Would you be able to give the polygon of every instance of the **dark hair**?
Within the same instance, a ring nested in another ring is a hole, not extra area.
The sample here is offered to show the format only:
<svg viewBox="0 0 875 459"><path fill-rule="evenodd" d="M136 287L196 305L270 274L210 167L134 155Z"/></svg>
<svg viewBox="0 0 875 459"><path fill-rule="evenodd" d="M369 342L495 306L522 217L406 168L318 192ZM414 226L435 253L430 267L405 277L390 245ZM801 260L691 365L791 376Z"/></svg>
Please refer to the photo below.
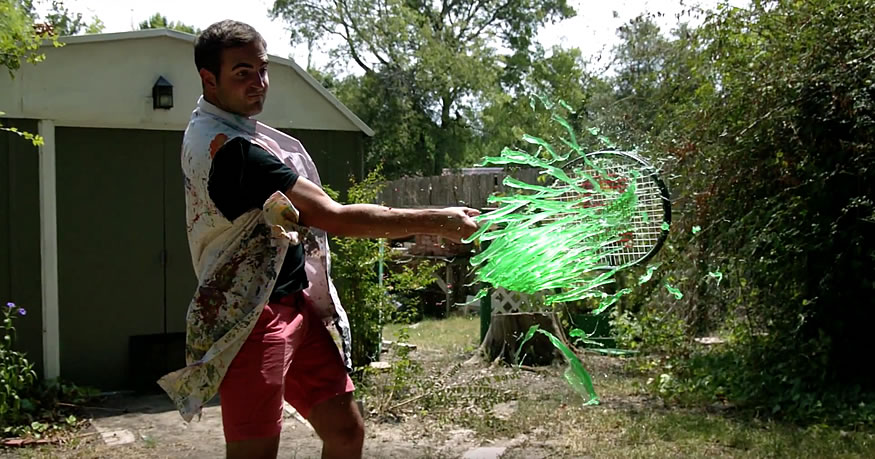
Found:
<svg viewBox="0 0 875 459"><path fill-rule="evenodd" d="M254 42L260 42L266 49L266 43L262 36L251 26L241 22L230 20L224 20L211 25L200 33L195 40L195 64L198 70L205 69L211 72L218 78L221 65L221 53L225 49L248 45Z"/></svg>

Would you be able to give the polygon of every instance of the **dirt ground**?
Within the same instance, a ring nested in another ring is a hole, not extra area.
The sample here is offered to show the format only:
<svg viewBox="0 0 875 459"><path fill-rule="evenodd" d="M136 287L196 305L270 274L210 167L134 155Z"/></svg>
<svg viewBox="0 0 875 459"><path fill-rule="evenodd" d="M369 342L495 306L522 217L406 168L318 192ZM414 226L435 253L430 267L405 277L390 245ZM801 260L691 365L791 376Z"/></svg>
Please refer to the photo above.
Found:
<svg viewBox="0 0 875 459"><path fill-rule="evenodd" d="M133 442L125 445L95 445L83 449L86 455L117 458L137 457L160 458L207 458L224 456L224 441L222 432L220 407L215 402L206 408L201 419L188 423L184 422L164 395L155 395L146 397L116 397L103 404L100 410L90 410L93 415L92 428L103 433L103 438L114 432L129 432L133 434ZM368 422L365 457L402 458L434 456L459 457L474 444L464 435L450 436L449 442L434 445L412 432L405 432L405 426ZM287 415L284 422L280 448L280 458L304 458L319 457L321 450L321 442L309 426L299 421L291 415ZM69 451L74 457L76 451Z"/></svg>
<svg viewBox="0 0 875 459"><path fill-rule="evenodd" d="M749 458L774 457L824 457L875 458L875 434L870 430L848 431L826 426L804 427L745 417L719 406L692 408L669 406L641 390L642 376L628 371L624 360L587 353L581 356L602 401L598 406L584 406L582 397L563 381L564 362L537 368L519 368L475 359L477 320L455 318L409 327L407 340L418 347L406 358L393 346L383 359L391 368L369 372L356 395L364 401L366 428L364 458L419 458L508 459L531 458L728 457ZM186 424L163 394L143 396L116 396L97 401L83 413L90 423L61 445L0 449L0 458L224 458L220 407L215 402L206 407L201 419ZM309 426L290 415L284 421L279 458L319 458L322 444Z"/></svg>
<svg viewBox="0 0 875 459"><path fill-rule="evenodd" d="M493 408L485 412L476 406L483 403L464 395L448 396L443 405L425 408L422 403L408 403L403 409L389 410L384 406L405 399L404 393L389 397L379 389L390 385L375 384L375 393L365 394L366 430L364 458L468 458L487 459L505 457L543 458L556 457L546 431L537 429L524 435L516 435L513 429L493 429L489 420L504 422L518 415L519 403L515 399L520 390L547 389L557 385L559 368L542 372L527 372L481 363L471 363L471 353L460 354L448 360L442 351L421 349L414 352L415 357L424 364L418 378L425 381L429 373L442 375L439 385L465 387L468 381L489 380L500 375L515 375L507 379L497 378L495 395L501 398L485 402ZM225 456L220 407L216 400L205 408L201 419L186 424L164 394L143 396L126 395L107 398L86 410L91 425L77 434L78 438L64 445L0 450L0 457L147 458L216 458ZM279 458L316 458L321 454L321 442L309 426L288 413L284 421ZM524 423L539 424L538 415ZM457 417L467 416L468 421L455 423ZM450 376L445 376L452 365L456 367ZM391 377L391 370L377 377Z"/></svg>
<svg viewBox="0 0 875 459"><path fill-rule="evenodd" d="M78 438L64 446L0 450L0 457L15 457L186 458L216 458L224 456L224 442L222 431L220 406L214 402L205 408L201 419L188 423L184 422L165 395L117 396L106 399L97 406L88 408L90 426L77 434ZM475 430L436 425L414 415L409 419L399 420L366 418L366 436L364 458L414 458L437 457L456 458L460 457L497 458L528 441L528 437L488 439L481 438ZM285 417L280 447L280 458L318 458L321 451L321 442L309 426L289 414ZM496 412L510 417L516 409L512 402L497 407ZM520 457L548 457L547 452L540 454L534 449Z"/></svg>

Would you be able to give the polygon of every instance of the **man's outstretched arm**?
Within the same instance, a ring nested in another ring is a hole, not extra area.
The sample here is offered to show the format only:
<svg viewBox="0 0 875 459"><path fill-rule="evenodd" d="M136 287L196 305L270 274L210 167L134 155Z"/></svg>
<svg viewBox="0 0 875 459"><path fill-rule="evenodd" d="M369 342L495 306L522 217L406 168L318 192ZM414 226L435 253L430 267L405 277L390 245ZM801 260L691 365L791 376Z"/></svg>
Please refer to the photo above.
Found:
<svg viewBox="0 0 875 459"><path fill-rule="evenodd" d="M285 193L300 213L299 221L302 225L320 228L333 235L352 237L375 238L401 238L416 234L429 234L438 235L456 241L471 235L477 229L477 225L471 217L479 215L479 211L473 209L458 207L439 209L400 209L370 204L353 204L343 205L333 201L319 186L301 176Z"/></svg>

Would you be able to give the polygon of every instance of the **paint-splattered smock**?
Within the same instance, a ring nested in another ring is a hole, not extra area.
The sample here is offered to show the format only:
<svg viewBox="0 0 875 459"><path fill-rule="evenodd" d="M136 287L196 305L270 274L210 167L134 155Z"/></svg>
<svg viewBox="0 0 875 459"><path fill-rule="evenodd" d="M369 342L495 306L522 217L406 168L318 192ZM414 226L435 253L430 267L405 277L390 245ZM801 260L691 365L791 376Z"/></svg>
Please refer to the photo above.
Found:
<svg viewBox="0 0 875 459"><path fill-rule="evenodd" d="M185 132L181 154L186 202L188 238L198 286L187 312L186 367L162 377L158 382L173 400L185 420L190 421L217 392L228 367L253 328L272 292L276 278L290 244L304 243L305 267L310 286L305 290L327 323L333 320L341 336L345 360L349 367L350 337L347 317L330 278L330 258L327 234L321 230L296 226L297 212L282 192L273 193L262 209L252 210L229 222L210 199L207 187L212 158L221 146L230 139L241 137L271 152L299 175L321 185L315 164L299 141L252 119L223 111L201 97Z"/></svg>

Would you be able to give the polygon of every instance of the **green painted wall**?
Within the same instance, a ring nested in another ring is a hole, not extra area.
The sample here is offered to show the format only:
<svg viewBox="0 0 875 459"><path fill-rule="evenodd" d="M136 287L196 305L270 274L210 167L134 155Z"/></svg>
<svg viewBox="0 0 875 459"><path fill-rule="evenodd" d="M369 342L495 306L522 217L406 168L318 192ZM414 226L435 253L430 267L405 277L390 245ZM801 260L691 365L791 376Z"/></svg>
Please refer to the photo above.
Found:
<svg viewBox="0 0 875 459"><path fill-rule="evenodd" d="M12 301L27 309L28 314L15 322L18 332L16 348L27 353L38 374L42 374L42 330L41 281L38 149L29 141L15 134L0 131L0 306L5 307L7 302ZM36 133L38 128L35 120L13 120L2 118L3 125Z"/></svg>
<svg viewBox="0 0 875 459"><path fill-rule="evenodd" d="M359 132L337 131L293 130L282 130L299 140L313 159L318 169L323 183L340 192L343 197L349 186L350 175L354 174L357 180L362 179L363 169L363 148L364 134Z"/></svg>
<svg viewBox="0 0 875 459"><path fill-rule="evenodd" d="M108 129L60 128L56 130L58 209L59 285L61 349L61 375L80 384L95 385L105 390L125 387L128 371L129 336L164 333L164 275L162 265L164 230L164 199L163 132Z"/></svg>
<svg viewBox="0 0 875 459"><path fill-rule="evenodd" d="M193 269L186 231L186 216L182 170L180 163L181 148L183 132L165 132L163 137L164 165L164 236L166 252L165 265L165 303L166 307L165 322L166 333L184 333L186 313L197 283Z"/></svg>
<svg viewBox="0 0 875 459"><path fill-rule="evenodd" d="M58 203L59 245L59 277L61 328L61 367L63 376L77 382L110 389L144 385L144 381L131 381L133 374L141 377L143 365L161 372L162 364L130 361L130 338L152 334L151 343L157 345L162 342L159 335L184 332L186 311L196 285L185 229L185 206L180 158L182 132L108 129L57 128L58 181L59 197ZM174 365L182 365L181 352L172 352ZM101 333L81 333L96 325Z"/></svg>

